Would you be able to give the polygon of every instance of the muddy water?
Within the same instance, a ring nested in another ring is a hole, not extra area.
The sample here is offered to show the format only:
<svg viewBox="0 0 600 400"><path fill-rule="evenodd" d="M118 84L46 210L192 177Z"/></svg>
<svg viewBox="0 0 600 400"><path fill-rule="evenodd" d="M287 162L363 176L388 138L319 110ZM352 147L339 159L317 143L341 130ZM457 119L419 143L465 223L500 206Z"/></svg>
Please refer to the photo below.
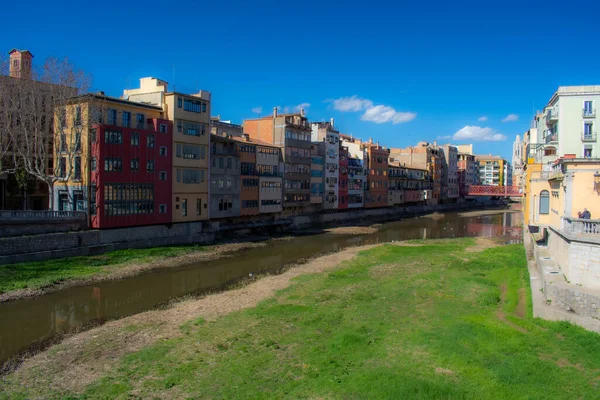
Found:
<svg viewBox="0 0 600 400"><path fill-rule="evenodd" d="M145 274L121 280L98 283L87 286L71 288L39 297L0 304L0 363L42 342L49 340L59 334L71 331L86 325L130 315L154 308L174 298L215 288L249 275L271 270L277 270L284 266L307 258L338 251L350 246L380 243L412 239L447 238L470 236L503 237L505 242L520 242L522 237L522 217L520 213L505 212L479 216L465 217L453 213L437 218L425 217L383 224L376 233L360 235L319 234L269 242L268 246L245 250L223 259L174 268L154 270Z"/></svg>

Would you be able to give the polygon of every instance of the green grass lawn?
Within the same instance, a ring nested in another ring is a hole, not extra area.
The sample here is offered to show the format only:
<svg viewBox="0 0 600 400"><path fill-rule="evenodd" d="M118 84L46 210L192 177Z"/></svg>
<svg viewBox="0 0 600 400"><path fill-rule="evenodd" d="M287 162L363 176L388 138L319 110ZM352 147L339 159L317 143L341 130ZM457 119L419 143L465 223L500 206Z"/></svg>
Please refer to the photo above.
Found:
<svg viewBox="0 0 600 400"><path fill-rule="evenodd" d="M163 247L144 249L130 249L111 252L95 256L66 258L45 261L5 265L0 265L0 294L12 290L28 288L35 289L58 283L70 279L83 278L108 273L118 268L134 263L145 263L161 259L174 257L192 252L203 251L204 248L196 246L178 246L176 247Z"/></svg>
<svg viewBox="0 0 600 400"><path fill-rule="evenodd" d="M473 239L457 239L452 241L422 242L420 247L385 245L361 253L358 257L329 273L301 276L292 286L254 308L230 314L214 322L199 319L182 325L182 337L166 340L123 357L118 368L87 388L83 394L63 393L43 393L44 397L111 398L247 398L432 399L585 399L600 398L600 336L567 323L550 322L532 318L525 253L521 244L492 248L479 253L466 253L465 248L473 244ZM9 377L8 394L11 398L32 397L41 394Z"/></svg>

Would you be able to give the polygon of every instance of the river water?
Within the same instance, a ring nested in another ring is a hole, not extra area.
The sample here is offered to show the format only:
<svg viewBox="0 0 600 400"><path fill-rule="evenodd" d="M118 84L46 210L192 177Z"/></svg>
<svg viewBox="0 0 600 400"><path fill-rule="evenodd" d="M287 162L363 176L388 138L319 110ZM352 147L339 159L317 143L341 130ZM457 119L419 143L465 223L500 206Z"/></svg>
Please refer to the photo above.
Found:
<svg viewBox="0 0 600 400"><path fill-rule="evenodd" d="M487 215L465 216L455 213L436 218L423 217L382 224L376 233L359 235L321 234L295 237L291 240L278 240L269 242L268 246L244 250L222 259L197 263L192 265L154 270L137 276L121 280L96 283L86 286L70 288L35 298L19 300L0 304L0 364L12 357L64 333L93 324L130 315L154 308L171 300L192 293L196 294L220 287L250 274L278 270L286 265L323 254L339 251L351 246L373 244L412 239L426 239L464 237L500 237L507 243L520 243L522 239L522 214L508 211L500 213L494 211Z"/></svg>

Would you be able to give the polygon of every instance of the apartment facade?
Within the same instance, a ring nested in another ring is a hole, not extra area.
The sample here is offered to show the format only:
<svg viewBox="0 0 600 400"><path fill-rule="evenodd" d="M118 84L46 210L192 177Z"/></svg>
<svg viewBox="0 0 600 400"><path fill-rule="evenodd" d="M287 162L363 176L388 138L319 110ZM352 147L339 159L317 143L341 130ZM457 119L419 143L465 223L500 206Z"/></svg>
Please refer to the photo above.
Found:
<svg viewBox="0 0 600 400"><path fill-rule="evenodd" d="M600 100L600 86L564 86L558 88L549 101L537 123L538 141L555 148L557 157L595 158L600 157L600 150L598 142L597 129L600 122L596 111Z"/></svg>
<svg viewBox="0 0 600 400"><path fill-rule="evenodd" d="M365 171L365 164L364 162L366 158L365 151L360 140L347 135L341 135L342 141L342 145L348 149L348 208L362 208L364 205L364 193L367 183L367 177Z"/></svg>
<svg viewBox="0 0 600 400"><path fill-rule="evenodd" d="M252 140L256 145L256 166L259 179L259 210L261 214L279 213L283 211L283 158L281 148L259 140Z"/></svg>
<svg viewBox="0 0 600 400"><path fill-rule="evenodd" d="M441 201L442 187L442 174L443 170L442 153L436 142L431 143L425 142L419 142L416 146L412 146L407 148L394 148L390 149L390 159L395 162L411 167L421 169L425 169L432 180L433 184L431 198L427 199L427 205L433 205L437 204Z"/></svg>
<svg viewBox="0 0 600 400"><path fill-rule="evenodd" d="M475 185L479 185L479 167L474 155L466 153L458 153L458 160L457 167L458 171L457 176L458 176L459 196L465 198L469 197L468 194L469 186Z"/></svg>
<svg viewBox="0 0 600 400"><path fill-rule="evenodd" d="M366 152L367 188L365 195L364 208L370 208L385 207L388 203L388 165L389 151L378 144L373 144L371 139L368 143L363 143Z"/></svg>
<svg viewBox="0 0 600 400"><path fill-rule="evenodd" d="M318 144L318 149L319 155L323 157L324 163L324 181L327 183L325 190L323 206L325 210L333 210L338 209L339 195L339 161L340 143L339 133L334 127L333 117L330 122L316 122L311 124L312 129L311 142Z"/></svg>
<svg viewBox="0 0 600 400"><path fill-rule="evenodd" d="M517 135L513 144L512 163L512 186L523 187L523 142L521 139L520 135Z"/></svg>
<svg viewBox="0 0 600 400"><path fill-rule="evenodd" d="M446 201L452 202L456 200L459 196L458 171L458 150L456 146L455 146L449 144L441 146L442 154L442 198Z"/></svg>
<svg viewBox="0 0 600 400"><path fill-rule="evenodd" d="M241 173L240 158L237 148L238 141L217 135L212 135L210 144L211 148L210 188L210 219L227 218L231 218L240 216L240 179Z"/></svg>
<svg viewBox="0 0 600 400"><path fill-rule="evenodd" d="M484 155L476 155L476 160L479 165L479 179L482 185L499 186L506 186L507 181L513 182L508 171L509 165L507 161L500 156Z"/></svg>
<svg viewBox="0 0 600 400"><path fill-rule="evenodd" d="M311 203L317 211L323 207L324 191L324 156L320 155L319 148L319 144L313 143L311 150L312 159L311 166L310 198Z"/></svg>
<svg viewBox="0 0 600 400"><path fill-rule="evenodd" d="M251 138L263 141L280 148L284 160L283 183L283 204L284 212L291 214L299 214L304 212L306 207L310 207L310 166L312 161L311 148L311 141L312 129L303 111L296 114L279 114L275 108L272 116L256 119L244 120L243 129Z"/></svg>
<svg viewBox="0 0 600 400"><path fill-rule="evenodd" d="M344 210L348 208L349 200L349 167L348 169L349 162L348 160L349 156L348 147L338 144L339 148L339 179L338 184L339 188L338 193L339 191L338 210Z"/></svg>
<svg viewBox="0 0 600 400"><path fill-rule="evenodd" d="M173 122L173 169L172 174L175 178L172 182L172 201L174 205L172 213L173 222L187 222L205 220L209 218L209 172L210 118L211 92L203 91L193 94L188 94L177 92L168 92L168 82L155 78L150 77L140 79L140 89L124 90L124 98L137 102L156 105L164 109L167 119Z"/></svg>
<svg viewBox="0 0 600 400"><path fill-rule="evenodd" d="M55 117L56 136L59 140L55 157L55 162L63 179L54 185L55 210L87 210L92 228L108 228L171 223L172 122L165 118L161 107L138 103L110 97L102 94L89 94L71 98L64 109L57 110ZM68 146L75 146L74 154L66 150Z"/></svg>

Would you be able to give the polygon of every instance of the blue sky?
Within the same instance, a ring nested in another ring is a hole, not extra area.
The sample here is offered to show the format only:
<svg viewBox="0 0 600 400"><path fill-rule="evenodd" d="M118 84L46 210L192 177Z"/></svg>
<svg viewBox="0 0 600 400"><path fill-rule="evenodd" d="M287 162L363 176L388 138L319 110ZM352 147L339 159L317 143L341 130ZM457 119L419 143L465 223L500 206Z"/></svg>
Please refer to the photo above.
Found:
<svg viewBox="0 0 600 400"><path fill-rule="evenodd" d="M303 103L311 120L327 120L334 116L341 131L366 139L372 137L387 146L408 146L422 140L458 143L473 142L477 153L492 153L510 157L514 137L527 129L534 109L541 109L559 85L600 84L600 59L597 20L600 8L597 2L481 2L415 2L349 1L339 2L230 1L170 2L143 1L93 3L66 1L55 3L36 0L12 3L3 9L3 22L0 26L0 49L29 48L40 64L46 56L69 57L74 64L93 75L93 89L119 96L124 88L137 87L139 77L154 76L165 80L182 92L201 88L213 92L213 114L238 123L261 109L264 116L276 106L291 110Z"/></svg>

